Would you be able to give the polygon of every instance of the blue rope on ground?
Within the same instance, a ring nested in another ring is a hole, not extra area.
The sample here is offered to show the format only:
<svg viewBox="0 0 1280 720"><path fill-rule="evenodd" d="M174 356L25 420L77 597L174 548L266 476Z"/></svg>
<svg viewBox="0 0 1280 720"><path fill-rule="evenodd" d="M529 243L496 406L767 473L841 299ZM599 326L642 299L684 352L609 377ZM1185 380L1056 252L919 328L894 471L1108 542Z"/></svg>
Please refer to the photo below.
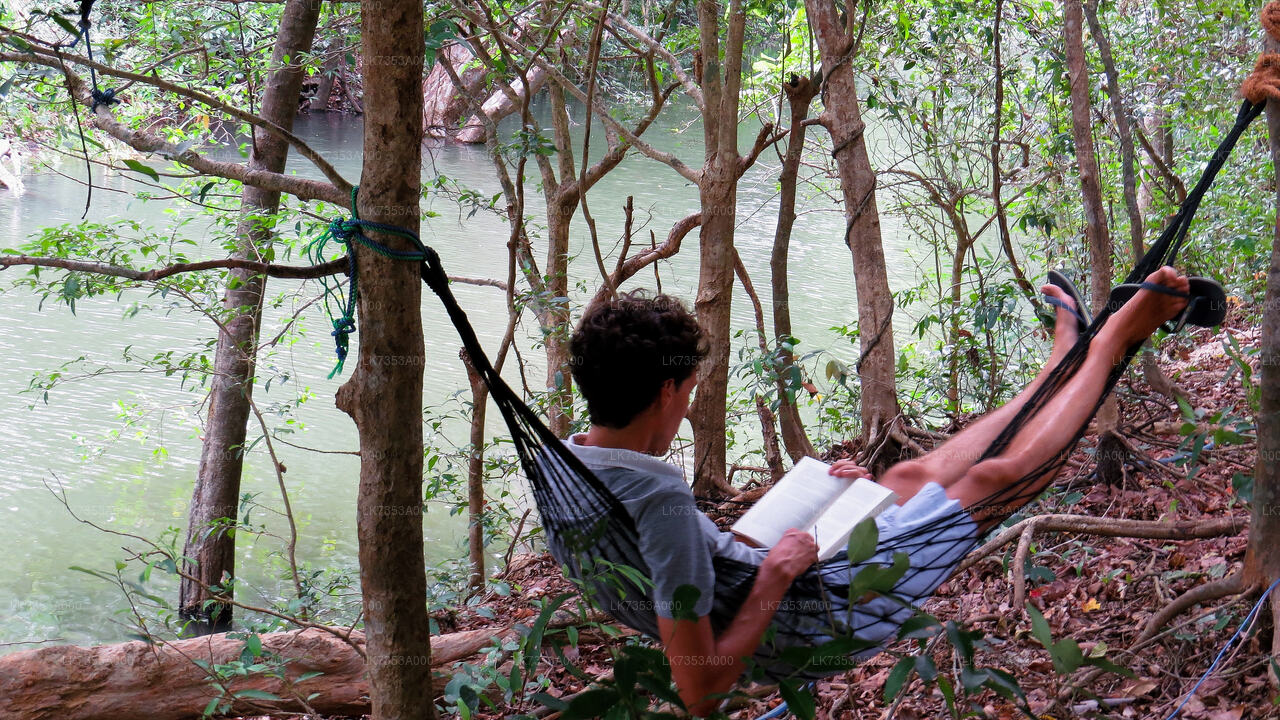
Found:
<svg viewBox="0 0 1280 720"><path fill-rule="evenodd" d="M1280 583L1280 579L1276 579L1257 601L1242 623L1216 656L1212 664L1174 711L1165 720L1173 720L1194 695L1198 689L1211 675L1229 648L1233 645L1244 629L1250 625L1261 607L1271 593Z"/></svg>
<svg viewBox="0 0 1280 720"><path fill-rule="evenodd" d="M789 711L789 707L787 702L783 701L779 705L754 720L773 720L785 716ZM812 692L817 684L810 682L804 685L805 692Z"/></svg>

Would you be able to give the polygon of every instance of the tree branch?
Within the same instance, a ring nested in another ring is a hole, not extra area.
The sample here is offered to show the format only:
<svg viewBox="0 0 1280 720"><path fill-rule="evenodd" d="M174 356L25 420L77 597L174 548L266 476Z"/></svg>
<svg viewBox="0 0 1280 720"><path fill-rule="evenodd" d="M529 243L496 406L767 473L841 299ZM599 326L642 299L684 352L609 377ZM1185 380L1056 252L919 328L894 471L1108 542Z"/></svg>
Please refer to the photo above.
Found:
<svg viewBox="0 0 1280 720"><path fill-rule="evenodd" d="M314 164L328 180L346 196L350 194L351 184L326 160L299 137L278 125L256 115L242 110L211 96L162 79L154 75L145 75L116 69L76 55L64 53L58 50L32 45L32 53L0 53L0 60L35 63L62 70L66 61L92 68L101 75L115 77L152 86L195 101L222 111L235 118L278 135ZM101 118L104 113L97 113L96 117ZM40 41L27 37L28 41Z"/></svg>
<svg viewBox="0 0 1280 720"><path fill-rule="evenodd" d="M141 270L102 262L63 258L20 255L0 255L0 271L13 267L24 266L47 267L121 278L134 281L153 282L178 274L219 269L244 269L276 278L291 279L313 279L347 273L349 265L348 257L344 256L318 265L306 266L279 265L237 258L177 263L165 267L148 270ZM508 284L502 280L449 275L450 281L460 284L498 288L505 291Z"/></svg>
<svg viewBox="0 0 1280 720"><path fill-rule="evenodd" d="M1021 535L1027 527L1033 525L1036 531L1054 531L1077 532L1102 536L1176 540L1206 538L1239 533L1248 526L1247 517L1229 517L1206 520L1182 520L1174 522L1146 521L1067 514L1049 514L1029 518L1007 528L994 538L973 552L956 568L957 574L981 562L984 558Z"/></svg>
<svg viewBox="0 0 1280 720"><path fill-rule="evenodd" d="M642 251L633 257L625 259L610 276L609 284L599 289L591 302L602 301L610 296L611 288L615 288L644 268L662 259L670 258L679 251L683 238L690 232L702 224L701 212L697 212L685 217L676 223L669 232L667 239L660 245Z"/></svg>
<svg viewBox="0 0 1280 720"><path fill-rule="evenodd" d="M345 206L350 197L350 185L343 189L330 183L251 168L244 164L211 160L191 149L183 149L151 133L133 129L115 119L106 107L100 105L94 114L95 124L106 133L143 153L155 153L186 166L202 174L234 180L251 186L292 195L302 200L319 200ZM94 103L83 79L67 68L65 75L74 95L81 104L91 108ZM24 53L0 52L0 62L32 62L58 68L57 60Z"/></svg>
<svg viewBox="0 0 1280 720"><path fill-rule="evenodd" d="M672 153L661 151L646 143L618 121L604 107L597 103L591 103L595 114L627 142L648 157L671 167L683 177L696 184L701 183L701 172L690 167ZM561 73L550 63L538 56L530 53L511 37L496 27L489 24L485 18L476 16L472 11L464 8L459 9L471 21L480 26L507 45L519 51L523 58L543 68L555 83L585 105L589 102L586 93Z"/></svg>

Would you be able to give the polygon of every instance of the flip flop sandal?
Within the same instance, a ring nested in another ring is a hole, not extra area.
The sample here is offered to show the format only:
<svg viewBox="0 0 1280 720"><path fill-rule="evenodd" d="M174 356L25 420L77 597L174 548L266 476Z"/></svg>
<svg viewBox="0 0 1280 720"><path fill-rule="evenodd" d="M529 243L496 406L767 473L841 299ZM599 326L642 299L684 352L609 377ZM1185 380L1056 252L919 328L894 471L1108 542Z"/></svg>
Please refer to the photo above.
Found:
<svg viewBox="0 0 1280 720"><path fill-rule="evenodd" d="M1078 325L1078 332L1083 334L1091 323L1092 319L1085 303L1073 283L1062 273L1056 270L1050 270L1047 274L1047 282L1061 289L1073 300L1075 308L1054 297L1046 294L1045 299L1049 304L1066 310L1076 317Z"/></svg>
<svg viewBox="0 0 1280 720"><path fill-rule="evenodd" d="M1185 309L1176 317L1165 323L1163 327L1170 333L1178 332L1187 324L1203 327L1213 327L1219 325L1225 318L1228 306L1225 291L1220 284L1210 278L1198 277L1190 277L1189 282L1189 293L1182 293L1160 284L1148 282L1123 284L1113 288L1108 305L1115 312L1142 289L1146 289L1177 297L1187 298L1189 302Z"/></svg>

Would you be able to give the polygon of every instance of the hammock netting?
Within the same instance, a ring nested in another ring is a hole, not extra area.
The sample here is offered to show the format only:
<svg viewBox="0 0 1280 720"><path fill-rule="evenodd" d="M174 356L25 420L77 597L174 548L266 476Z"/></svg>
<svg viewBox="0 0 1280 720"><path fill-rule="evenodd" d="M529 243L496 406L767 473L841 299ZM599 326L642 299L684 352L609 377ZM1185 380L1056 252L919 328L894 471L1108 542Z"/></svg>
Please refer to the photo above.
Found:
<svg viewBox="0 0 1280 720"><path fill-rule="evenodd" d="M915 612L910 601L928 596L948 577L957 561L977 542L971 512L985 509L1003 519L1038 495L1036 479L1059 471L1087 427L1087 421L1076 429L1074 440L1033 471L969 509L960 509L941 521L881 538L875 555L852 563L844 552L807 570L787 591L770 631L756 654L757 677L810 679L840 672L894 640L900 624ZM495 371L453 294L437 253L422 245L421 277L441 300L472 361L506 423L541 518L549 551L590 599L622 623L657 637L651 590L637 574L647 578L649 569L634 562L640 555L635 523L620 501L541 420ZM1261 113L1264 105L1244 102L1234 124L1207 163L1201 177L1167 227L1130 272L1125 282L1136 283L1177 257L1202 198L1244 130ZM993 458L1005 451L1020 431L1073 376L1084 362L1092 339L1117 307L1111 302L1094 319L1061 362L980 457ZM715 594L710 620L717 635L731 623L755 581L758 565L715 557ZM1131 347L1112 372L1094 408L1095 413L1142 345ZM925 546L939 562L892 571L888 567ZM838 647L845 663L817 663L811 650L824 644ZM865 583L867 569L890 578L891 586ZM869 586L878 591L870 602L864 590Z"/></svg>

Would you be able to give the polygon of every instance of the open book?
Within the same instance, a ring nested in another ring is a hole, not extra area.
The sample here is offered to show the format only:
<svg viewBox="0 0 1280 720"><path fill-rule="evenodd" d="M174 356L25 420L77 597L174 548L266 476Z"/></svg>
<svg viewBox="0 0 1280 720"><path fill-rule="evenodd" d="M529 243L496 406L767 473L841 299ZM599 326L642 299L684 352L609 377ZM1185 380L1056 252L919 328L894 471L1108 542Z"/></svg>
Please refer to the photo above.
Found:
<svg viewBox="0 0 1280 720"><path fill-rule="evenodd" d="M761 547L773 547L788 529L795 528L809 532L818 544L820 561L828 559L844 549L853 530L862 520L876 516L898 499L896 493L870 480L863 478L850 480L829 475L830 464L804 456L783 478L732 526L732 531Z"/></svg>

